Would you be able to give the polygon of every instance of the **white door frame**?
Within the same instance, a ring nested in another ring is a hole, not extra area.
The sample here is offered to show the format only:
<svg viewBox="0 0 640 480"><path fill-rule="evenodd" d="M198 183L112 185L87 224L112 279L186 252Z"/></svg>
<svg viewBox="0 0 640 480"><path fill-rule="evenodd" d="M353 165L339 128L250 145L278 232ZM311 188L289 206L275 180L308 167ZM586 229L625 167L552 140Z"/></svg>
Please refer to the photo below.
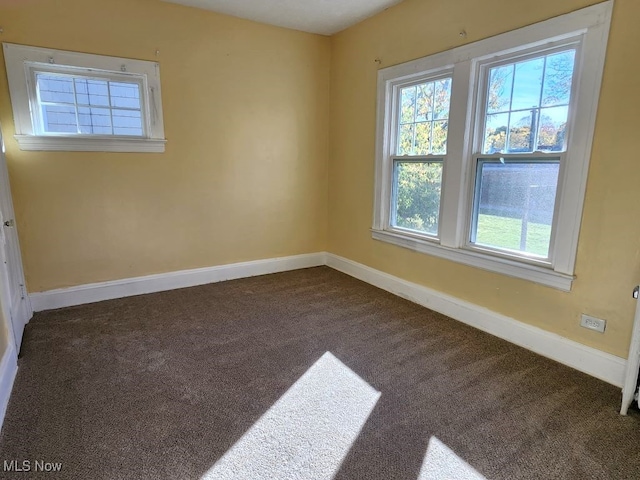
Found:
<svg viewBox="0 0 640 480"><path fill-rule="evenodd" d="M635 397L637 389L638 375L640 367L640 301L637 301L635 318L627 363L626 362L625 379L622 395L622 403L620 413L625 416ZM638 299L639 286L634 291L634 297Z"/></svg>
<svg viewBox="0 0 640 480"><path fill-rule="evenodd" d="M2 309L9 328L9 341L15 342L16 352L19 352L24 328L33 315L32 305L26 290L22 258L18 237L8 172L4 150L4 144L1 129L0 132L0 216L3 222L10 222L10 226L0 225L7 244L5 260L7 264L0 267L4 270L0 279L2 283L8 282L2 290Z"/></svg>

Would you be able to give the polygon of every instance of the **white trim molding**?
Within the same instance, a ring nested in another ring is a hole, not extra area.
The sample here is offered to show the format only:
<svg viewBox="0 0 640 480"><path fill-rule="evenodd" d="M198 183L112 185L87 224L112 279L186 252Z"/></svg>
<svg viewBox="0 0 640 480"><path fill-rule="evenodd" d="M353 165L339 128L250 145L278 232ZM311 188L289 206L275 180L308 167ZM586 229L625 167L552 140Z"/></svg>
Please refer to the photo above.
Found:
<svg viewBox="0 0 640 480"><path fill-rule="evenodd" d="M314 253L216 266L84 285L30 294L34 311L41 311L187 287L325 265L418 304L590 375L617 386L623 385L626 360L573 341L561 336L527 324L477 305L391 275L342 257L326 252Z"/></svg>
<svg viewBox="0 0 640 480"><path fill-rule="evenodd" d="M325 253L312 253L292 256L237 263L225 265L178 271L112 281L102 282L52 290L30 294L31 301L34 312L90 303L106 300L151 293L261 275L325 265Z"/></svg>
<svg viewBox="0 0 640 480"><path fill-rule="evenodd" d="M622 395L622 400L620 414L627 415L628 409L634 401L638 402L638 398L636 395L638 391L638 372L640 365L640 301L636 300L636 310L629 351ZM640 403L637 404L640 408Z"/></svg>
<svg viewBox="0 0 640 480"><path fill-rule="evenodd" d="M490 258L476 251L446 247L421 238L398 234L391 231L383 231L372 230L372 238L396 245L405 248L493 272L538 283L564 291L570 291L575 276L563 274L541 266L526 264L519 261L501 257Z"/></svg>
<svg viewBox="0 0 640 480"><path fill-rule="evenodd" d="M0 362L0 430L3 424L14 382L18 370L17 359L17 355L15 347L12 341L8 341L8 344Z"/></svg>
<svg viewBox="0 0 640 480"><path fill-rule="evenodd" d="M561 336L521 322L509 317L460 299L402 279L342 257L332 254L327 254L327 266L401 297L474 327L592 376L619 387L623 385L626 360L573 341Z"/></svg>
<svg viewBox="0 0 640 480"><path fill-rule="evenodd" d="M165 149L166 140L162 139L147 139L120 137L86 137L76 136L72 137L64 136L46 136L24 135L15 135L14 137L18 143L21 150L38 151L74 151L97 152L127 152L150 153L163 153Z"/></svg>

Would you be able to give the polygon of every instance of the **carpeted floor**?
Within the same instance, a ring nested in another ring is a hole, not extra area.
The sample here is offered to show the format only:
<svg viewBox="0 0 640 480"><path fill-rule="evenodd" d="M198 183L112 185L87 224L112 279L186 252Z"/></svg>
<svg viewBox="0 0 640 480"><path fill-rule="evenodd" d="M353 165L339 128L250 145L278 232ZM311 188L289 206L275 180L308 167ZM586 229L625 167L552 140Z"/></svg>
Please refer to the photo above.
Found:
<svg viewBox="0 0 640 480"><path fill-rule="evenodd" d="M0 440L0 460L63 462L61 472L50 474L0 472L2 478L121 479L199 479L327 352L336 357L331 365L344 365L380 394L335 476L340 479L418 479L429 443L435 439L488 479L640 479L640 415L618 416L621 390L330 269L321 267L98 303L36 314L26 329L18 373Z"/></svg>

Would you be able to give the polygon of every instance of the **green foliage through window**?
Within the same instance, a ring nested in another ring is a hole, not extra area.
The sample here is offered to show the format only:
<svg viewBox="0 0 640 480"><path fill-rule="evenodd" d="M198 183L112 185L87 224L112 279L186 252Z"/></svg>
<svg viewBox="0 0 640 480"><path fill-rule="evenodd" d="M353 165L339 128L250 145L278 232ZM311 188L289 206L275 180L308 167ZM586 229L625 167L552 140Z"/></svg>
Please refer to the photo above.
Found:
<svg viewBox="0 0 640 480"><path fill-rule="evenodd" d="M423 162L414 162L396 161L394 167L394 217L393 226L409 229L437 236L440 205L443 163L441 161Z"/></svg>
<svg viewBox="0 0 640 480"><path fill-rule="evenodd" d="M451 88L451 78L442 79L402 88L400 92L400 104L397 149L397 155L415 155L446 154L446 149Z"/></svg>

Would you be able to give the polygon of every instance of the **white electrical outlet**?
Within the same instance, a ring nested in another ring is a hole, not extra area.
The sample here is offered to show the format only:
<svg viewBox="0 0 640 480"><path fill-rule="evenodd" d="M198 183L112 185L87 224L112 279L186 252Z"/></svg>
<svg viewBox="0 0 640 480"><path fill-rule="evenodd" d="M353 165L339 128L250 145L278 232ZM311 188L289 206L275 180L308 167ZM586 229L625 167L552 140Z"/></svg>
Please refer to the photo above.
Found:
<svg viewBox="0 0 640 480"><path fill-rule="evenodd" d="M606 320L596 318L588 315L582 314L580 326L602 333L604 333L606 325Z"/></svg>

